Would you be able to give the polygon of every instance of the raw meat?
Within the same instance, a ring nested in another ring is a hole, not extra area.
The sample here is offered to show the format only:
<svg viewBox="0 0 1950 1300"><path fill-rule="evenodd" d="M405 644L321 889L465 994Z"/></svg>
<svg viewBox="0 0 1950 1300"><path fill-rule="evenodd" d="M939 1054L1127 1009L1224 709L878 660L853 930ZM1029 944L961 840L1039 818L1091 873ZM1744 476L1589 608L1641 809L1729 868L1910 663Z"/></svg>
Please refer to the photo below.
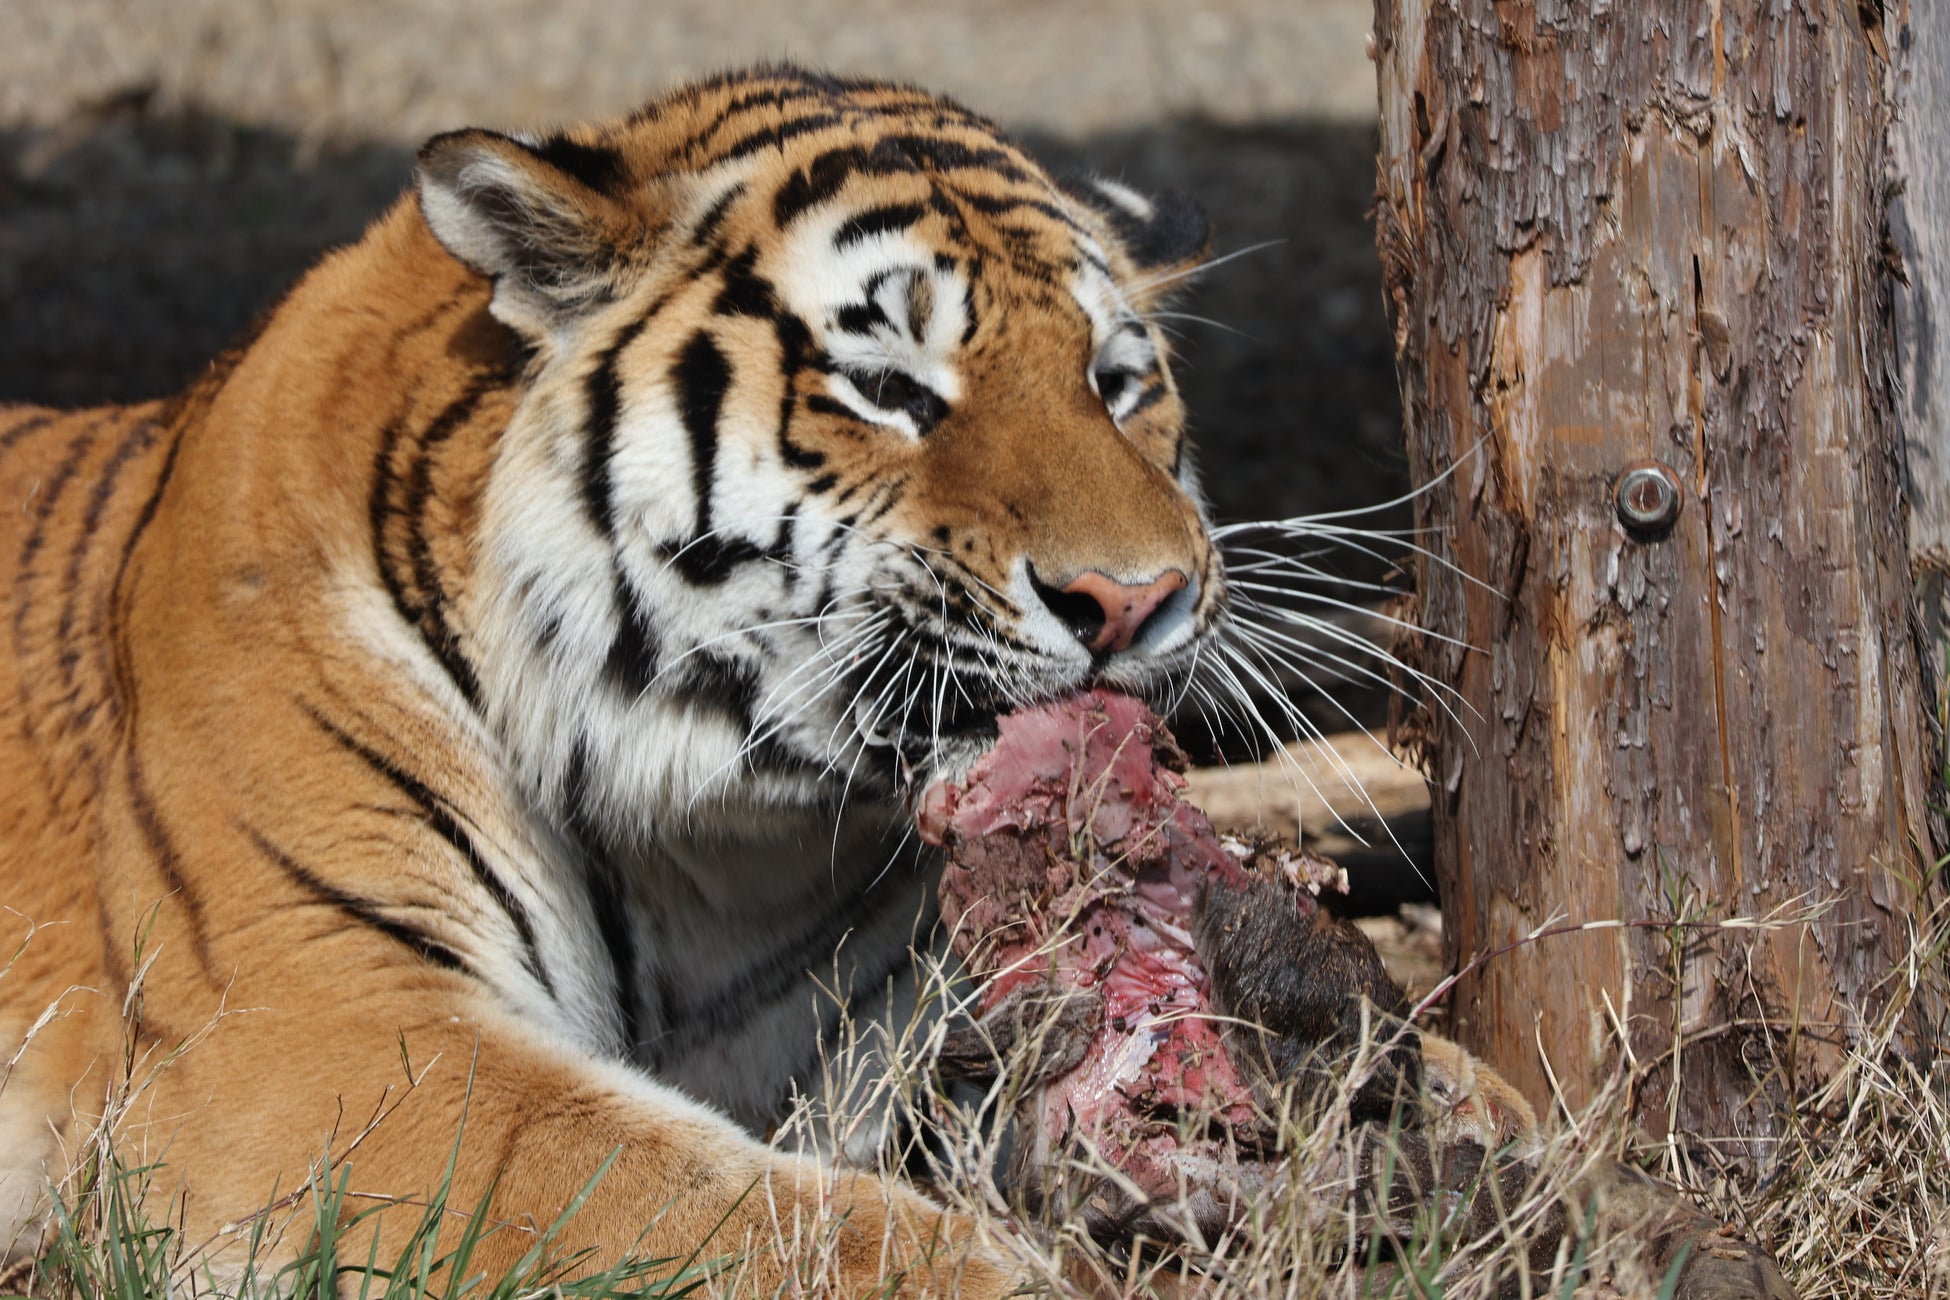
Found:
<svg viewBox="0 0 1950 1300"><path fill-rule="evenodd" d="M961 783L938 783L925 792L916 813L922 837L949 850L939 896L954 949L981 983L976 1033L959 1036L949 1049L971 1073L981 1055L998 1058L1028 1034L1040 1055L1039 1080L1017 1107L1016 1174L1030 1201L1061 1196L1100 1231L1142 1230L1172 1206L1208 1230L1233 1220L1240 1200L1267 1182L1271 1108L1339 1077L1334 1064L1358 1040L1364 1015L1379 1038L1396 1035L1355 1097L1354 1118L1385 1116L1396 1098L1415 1094L1415 1036L1388 1021L1406 1008L1366 937L1320 909L1318 892L1346 886L1338 868L1324 860L1221 837L1181 795L1185 760L1166 728L1140 701L1113 692L1097 691L1000 718L998 741ZM1089 1148L1108 1169L1082 1187L1052 1185L1061 1152Z"/></svg>

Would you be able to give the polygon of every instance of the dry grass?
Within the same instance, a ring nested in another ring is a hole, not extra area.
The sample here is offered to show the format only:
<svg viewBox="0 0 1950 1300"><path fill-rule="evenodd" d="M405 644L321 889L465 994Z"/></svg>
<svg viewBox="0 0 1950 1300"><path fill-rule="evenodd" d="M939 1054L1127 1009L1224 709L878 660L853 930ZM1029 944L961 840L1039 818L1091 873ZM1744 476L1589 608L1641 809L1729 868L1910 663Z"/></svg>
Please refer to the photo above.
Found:
<svg viewBox="0 0 1950 1300"><path fill-rule="evenodd" d="M1950 1004L1950 917L1940 905L1912 940L1908 960L1889 977L1889 1002L1849 1051L1842 1071L1818 1087L1801 1091L1779 1113L1785 1131L1773 1170L1758 1186L1730 1180L1710 1170L1682 1167L1671 1172L1694 1189L1705 1206L1773 1244L1781 1264L1807 1300L1847 1297L1877 1300L1950 1295L1950 1063L1942 1056L1950 1041L1945 1025L1927 1020Z"/></svg>
<svg viewBox="0 0 1950 1300"><path fill-rule="evenodd" d="M942 1087L925 1066L965 991L932 970L919 1016L891 1030L846 1019L817 1096L806 1097L777 1139L816 1154L890 1127L891 1116L929 1115L932 1143L882 1144L883 1163L925 1171L934 1190L1050 1290L1120 1297L1255 1295L1291 1297L1584 1296L1670 1295L1671 1277L1645 1265L1642 1239L1593 1210L1591 1190L1619 1157L1683 1185L1697 1203L1770 1247L1806 1298L1950 1296L1950 1074L1920 1049L1912 1008L1950 1005L1950 927L1941 913L1916 933L1909 962L1891 975L1887 1002L1833 1079L1779 1104L1784 1136L1770 1170L1756 1182L1702 1166L1686 1147L1645 1141L1618 1120L1634 1078L1626 1067L1580 1116L1559 1116L1526 1184L1472 1233L1456 1196L1425 1196L1378 1219L1356 1176L1356 1140L1334 1121L1348 1094L1330 1101L1324 1122L1286 1122L1281 1135L1282 1178L1227 1235L1170 1246L1102 1246L1073 1226L1029 1223L997 1180L1006 1163L1001 1124L1018 1099L1008 1071L986 1091ZM439 1187L421 1201L426 1218L408 1258L379 1262L354 1249L362 1219L331 1168L317 1170L310 1185L267 1209L253 1235L262 1263L217 1280L144 1191L167 1171L124 1167L99 1137L76 1177L63 1187L54 1243L31 1274L0 1280L0 1289L65 1299L315 1291L335 1276L347 1294L472 1296L753 1294L754 1265L783 1255L796 1265L785 1294L827 1294L834 1223L782 1220L770 1240L712 1244L697 1260L627 1258L596 1277L567 1278L606 1261L560 1259L541 1247L509 1278L468 1279L467 1257L491 1226L476 1207L451 1207ZM1520 1265L1543 1224L1560 1215L1571 1227L1531 1272ZM310 1241L294 1261L270 1248L293 1228ZM1085 1150L1076 1156L1085 1178L1104 1175ZM139 1093L144 1074L133 1069L127 1090Z"/></svg>

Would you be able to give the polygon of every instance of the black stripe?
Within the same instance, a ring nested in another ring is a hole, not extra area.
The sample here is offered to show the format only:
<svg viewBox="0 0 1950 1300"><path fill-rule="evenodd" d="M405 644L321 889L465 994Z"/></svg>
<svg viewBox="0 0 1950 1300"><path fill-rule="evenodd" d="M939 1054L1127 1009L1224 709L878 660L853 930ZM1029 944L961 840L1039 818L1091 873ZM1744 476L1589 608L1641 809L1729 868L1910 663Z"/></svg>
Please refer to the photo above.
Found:
<svg viewBox="0 0 1950 1300"><path fill-rule="evenodd" d="M734 540L727 543L714 537L711 495L714 482L722 405L732 379L731 363L709 333L701 330L693 334L671 371L679 414L690 441L695 516L692 539L684 544L680 567L695 554L691 567L708 581L722 579L727 561L751 557L731 554L741 549L762 555L750 542Z"/></svg>
<svg viewBox="0 0 1950 1300"><path fill-rule="evenodd" d="M800 118L760 128L734 141L711 157L707 166L712 166L737 159L764 148L777 147L796 137L840 125L845 120L836 113L818 112Z"/></svg>
<svg viewBox="0 0 1950 1300"><path fill-rule="evenodd" d="M619 625L604 664L604 673L614 687L633 701L648 691L656 673L659 654L659 639L646 614L640 607L626 576L619 566L613 570L613 600Z"/></svg>
<svg viewBox="0 0 1950 1300"><path fill-rule="evenodd" d="M1020 156L1001 148L967 143L942 136L931 136L906 133L886 136L878 142L880 146L896 149L931 171L978 170L995 174L1009 181L1021 182L1030 180L1031 173L1019 164Z"/></svg>
<svg viewBox="0 0 1950 1300"><path fill-rule="evenodd" d="M813 98L830 98L830 92L807 85L790 85L776 84L749 91L728 100L711 119L691 132L691 141L686 146L686 156L694 157L708 147L712 139L735 118L760 109L782 110L789 102Z"/></svg>
<svg viewBox="0 0 1950 1300"><path fill-rule="evenodd" d="M768 558L768 551L746 538L703 535L679 545L662 545L657 550L658 556L690 584L698 586L719 586L740 566Z"/></svg>
<svg viewBox="0 0 1950 1300"><path fill-rule="evenodd" d="M956 243L965 246L973 243L966 216L958 204L957 198L950 188L940 183L933 183L930 188L929 207L944 219ZM980 254L970 250L969 255L979 261ZM937 263L945 255L937 252Z"/></svg>
<svg viewBox="0 0 1950 1300"><path fill-rule="evenodd" d="M522 944L522 964L552 998L556 991L540 955L533 925L525 907L487 862L473 838L444 798L385 756L361 742L310 705L301 706L316 725L343 748L357 756L418 808L426 825L460 856L477 882L508 917Z"/></svg>
<svg viewBox="0 0 1950 1300"><path fill-rule="evenodd" d="M109 603L116 616L113 623L117 652L111 656L116 684L121 699L134 699L134 686L129 677L131 657L122 641L128 623L120 615L128 599L126 581L137 547L153 520L172 478L179 454L187 435L188 418L173 429L174 435L157 475L157 479L137 516L124 543L110 588Z"/></svg>
<svg viewBox="0 0 1950 1300"><path fill-rule="evenodd" d="M1170 391L1162 379L1154 379L1154 381L1138 399L1124 417L1128 420L1156 405L1166 397Z"/></svg>
<svg viewBox="0 0 1950 1300"><path fill-rule="evenodd" d="M159 418L151 416L134 421L104 466L91 491L84 515L84 531L92 532L99 524L113 493L121 471L135 455L153 446Z"/></svg>
<svg viewBox="0 0 1950 1300"><path fill-rule="evenodd" d="M753 272L759 251L755 247L749 247L725 264L723 270L723 285L714 302L713 311L725 315L738 315L769 319L777 314L778 307L770 282Z"/></svg>
<svg viewBox="0 0 1950 1300"><path fill-rule="evenodd" d="M662 303L625 327L602 354L585 382L586 413L581 485L584 508L594 528L606 539L613 535L611 466L620 407L620 381L616 372L620 353L639 337Z"/></svg>
<svg viewBox="0 0 1950 1300"><path fill-rule="evenodd" d="M835 416L857 422L863 418L851 408L826 394L820 393L807 394L804 400L808 409L817 413Z"/></svg>
<svg viewBox="0 0 1950 1300"><path fill-rule="evenodd" d="M883 140L871 148L849 145L829 150L817 156L799 170L781 186L774 198L774 222L782 229L803 212L833 197L853 174L883 175L918 172L916 164L897 149L887 147Z"/></svg>
<svg viewBox="0 0 1950 1300"><path fill-rule="evenodd" d="M124 748L126 793L140 833L171 895L181 900L188 914L192 949L206 978L215 984L216 977L205 928L202 900L184 873L181 856L148 789L139 752L139 739L131 717L128 742Z"/></svg>
<svg viewBox="0 0 1950 1300"><path fill-rule="evenodd" d="M395 419L382 430L367 502L374 566L400 618L415 630L471 707L479 708L479 687L474 668L461 652L458 637L446 620L446 597L421 525L424 508L431 494L431 447L442 441L465 421L488 390L507 379L504 371L492 370L478 373L459 397L450 402L422 432L419 454L406 488L406 500L396 509L393 499L399 476L394 466L405 433L404 419ZM391 545L390 524L398 517L408 532L403 561Z"/></svg>
<svg viewBox="0 0 1950 1300"><path fill-rule="evenodd" d="M46 528L56 506L79 471L81 463L94 448L97 434L112 421L115 411L110 412L71 434L67 450L51 476L33 497L33 520L17 560L13 625L17 644L24 643L28 621L34 607L28 597L35 575L35 564L46 541Z"/></svg>
<svg viewBox="0 0 1950 1300"><path fill-rule="evenodd" d="M727 189L698 222L692 233L691 240L694 246L702 247L713 239L728 214L731 207L747 190L745 182L738 182Z"/></svg>
<svg viewBox="0 0 1950 1300"><path fill-rule="evenodd" d="M1078 247L1077 254L1080 262L1090 266L1108 279L1116 280L1115 272L1106 260L1088 247ZM1121 329L1127 329L1136 323L1141 333L1143 328L1139 322L1127 322Z"/></svg>
<svg viewBox="0 0 1950 1300"><path fill-rule="evenodd" d="M0 453L6 452L22 440L38 430L46 427L60 417L61 412L45 412L39 415L29 416L0 433Z"/></svg>
<svg viewBox="0 0 1950 1300"><path fill-rule="evenodd" d="M960 339L961 346L966 347L971 343L979 327L979 316L976 305L977 290L987 289L986 278L987 261L980 256L971 256L967 269L967 278L963 293L963 307L965 322Z"/></svg>
<svg viewBox="0 0 1950 1300"><path fill-rule="evenodd" d="M845 486L829 503L832 508L846 509L864 493L870 498L878 491L878 480L871 476L856 478ZM861 511L856 508L853 513L841 516L839 523L850 529L856 526L859 521Z"/></svg>
<svg viewBox="0 0 1950 1300"><path fill-rule="evenodd" d="M710 531L712 516L710 494L715 471L719 419L732 376L731 364L709 333L701 330L692 335L670 375L676 387L678 411L691 442L693 487L695 494L695 532L700 535Z"/></svg>
<svg viewBox="0 0 1950 1300"><path fill-rule="evenodd" d="M836 250L841 250L882 233L909 228L926 214L927 208L919 202L883 205L865 210L852 217L841 226L834 236L833 245Z"/></svg>
<svg viewBox="0 0 1950 1300"><path fill-rule="evenodd" d="M957 584L947 587L951 593L964 589L968 593L980 593L995 604L996 612L1003 617L1017 620L1021 615L1020 608L1015 602L993 590L994 584L986 581L968 564L952 554L944 552L932 558L930 562L940 576L955 579ZM969 597L973 608L982 609L981 599Z"/></svg>
<svg viewBox="0 0 1950 1300"><path fill-rule="evenodd" d="M81 570L123 469L139 453L149 450L155 442L156 420L151 417L134 421L99 472L85 508L80 532L71 550L63 582L64 602L57 630L57 639L63 647L62 660L65 678L71 685L75 679L73 669L80 659L68 649L84 592Z"/></svg>
<svg viewBox="0 0 1950 1300"><path fill-rule="evenodd" d="M958 195L969 207L986 215L995 216L1025 209L1036 212L1056 222L1076 234L1087 234L1070 214L1040 195L1021 195L1001 194L979 195L963 191Z"/></svg>
<svg viewBox="0 0 1950 1300"><path fill-rule="evenodd" d="M418 928L386 916L374 903L337 888L306 868L253 827L240 826L251 839L258 850L273 863L293 882L312 895L315 901L333 908L347 918L375 929L435 965L458 972L473 974L467 964L455 951Z"/></svg>
<svg viewBox="0 0 1950 1300"><path fill-rule="evenodd" d="M118 1001L126 995L133 975L123 952L129 946L127 938L116 933L108 911L105 891L94 889L96 922L101 945L100 951Z"/></svg>
<svg viewBox="0 0 1950 1300"><path fill-rule="evenodd" d="M630 177L623 155L611 146L585 144L561 135L556 135L529 149L539 158L592 190L612 197L627 187Z"/></svg>
<svg viewBox="0 0 1950 1300"><path fill-rule="evenodd" d="M789 388L781 398L778 436L777 440L781 450L782 459L793 468L810 470L822 468L826 462L826 455L818 449L800 447L791 437L791 422L797 403L796 394Z"/></svg>
<svg viewBox="0 0 1950 1300"><path fill-rule="evenodd" d="M761 685L758 667L751 662L707 651L698 651L688 657L678 679L670 688L672 695L682 695L694 704L707 706L723 711L741 736L750 736L754 730Z"/></svg>
<svg viewBox="0 0 1950 1300"><path fill-rule="evenodd" d="M907 475L900 475L883 481L876 499L862 512L861 526L870 526L886 516L904 499L909 480Z"/></svg>
<svg viewBox="0 0 1950 1300"><path fill-rule="evenodd" d="M400 619L407 624L417 626L418 610L407 594L404 580L393 564L387 538L387 525L393 511L391 498L397 478L393 463L403 432L403 416L390 421L381 429L368 498L368 523L376 565L382 582ZM406 398L409 406L417 389Z"/></svg>
<svg viewBox="0 0 1950 1300"><path fill-rule="evenodd" d="M862 303L849 304L839 309L835 316L835 324L840 330L857 335L870 336L876 325L892 325L877 302L870 299Z"/></svg>
<svg viewBox="0 0 1950 1300"><path fill-rule="evenodd" d="M465 655L459 634L448 617L449 598L424 527L428 502L432 496L433 452L471 419L484 397L509 382L509 373L498 368L478 372L463 391L439 413L420 436L418 458L408 485L402 511L409 527L408 555L420 601L421 616L418 622L420 634L469 704L478 710L480 690L477 672Z"/></svg>
<svg viewBox="0 0 1950 1300"><path fill-rule="evenodd" d="M1067 283L1073 274L1072 267L1042 256L1036 248L1042 232L997 222L990 228L1003 237L1011 252L1010 267L1014 275L1033 284L1055 289ZM1066 289L1050 295L1051 305L1061 304L1069 296Z"/></svg>
<svg viewBox="0 0 1950 1300"><path fill-rule="evenodd" d="M588 809L587 760L585 747L579 741L571 756L564 780L565 821L583 846L585 861L584 880L592 913L612 967L614 992L626 1053L634 1058L642 1047L642 1014L636 977L636 943L622 886L601 848L603 837Z"/></svg>
<svg viewBox="0 0 1950 1300"><path fill-rule="evenodd" d="M797 402L798 373L807 365L814 351L811 332L802 319L788 311L782 311L773 319L780 353L780 373L784 376L785 386L781 399L777 440L782 458L788 466L799 469L817 469L824 465L827 456L819 450L800 446L792 439L791 426Z"/></svg>

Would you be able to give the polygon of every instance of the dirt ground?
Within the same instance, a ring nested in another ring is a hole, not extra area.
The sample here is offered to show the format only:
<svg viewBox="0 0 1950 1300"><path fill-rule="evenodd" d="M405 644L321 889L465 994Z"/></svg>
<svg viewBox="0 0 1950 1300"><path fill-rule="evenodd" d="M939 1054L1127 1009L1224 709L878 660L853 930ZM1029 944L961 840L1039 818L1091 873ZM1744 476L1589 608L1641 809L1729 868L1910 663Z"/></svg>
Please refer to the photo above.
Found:
<svg viewBox="0 0 1950 1300"><path fill-rule="evenodd" d="M1217 323L1183 321L1186 379L1215 508L1227 518L1284 516L1388 499L1402 484L1395 387L1367 210L1373 189L1374 70L1364 55L1370 0L978 0L922 5L884 0L418 0L7 0L0 12L0 400L81 404L170 392L248 324L324 248L351 238L407 184L412 148L431 132L468 124L520 125L620 112L687 75L774 57L914 80L952 93L1021 134L1046 161L1196 193L1213 213L1220 252L1278 241L1213 271L1182 309Z"/></svg>

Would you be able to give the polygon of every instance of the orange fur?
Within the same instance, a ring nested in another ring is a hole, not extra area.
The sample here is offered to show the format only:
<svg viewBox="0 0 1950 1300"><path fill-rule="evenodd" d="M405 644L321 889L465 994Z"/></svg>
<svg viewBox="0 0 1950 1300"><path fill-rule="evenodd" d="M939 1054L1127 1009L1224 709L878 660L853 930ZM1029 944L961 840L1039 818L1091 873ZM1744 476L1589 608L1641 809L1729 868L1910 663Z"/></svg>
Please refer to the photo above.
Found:
<svg viewBox="0 0 1950 1300"><path fill-rule="evenodd" d="M0 561L9 567L8 635L0 655L0 840L7 907L40 927L0 984L0 1057L12 1053L47 1005L62 1009L26 1046L0 1097L0 1209L42 1174L59 1179L119 1090L137 1082L118 1140L183 1183L192 1241L293 1188L327 1152L350 1163L358 1193L417 1196L437 1180L463 1124L454 1203L486 1195L513 1229L492 1237L484 1268L519 1256L613 1149L622 1154L560 1243L614 1252L640 1239L656 1254L733 1251L769 1232L770 1202L840 1229L843 1286L1004 1293L1007 1271L916 1191L781 1156L731 1123L535 1026L468 973L490 910L438 818L513 856L539 852L524 799L484 722L466 707L469 668L482 660L483 520L517 409L587 382L588 363L564 363L534 293L570 302L594 339L664 300L632 365L658 366L708 321L736 371L730 402L775 409L786 394L766 330L715 308L722 271L668 251L685 236L684 178L748 142L747 198L724 215L720 246L756 245L766 274L784 275L769 200L834 142L919 133L992 160L950 170L962 188L1061 203L1044 175L976 118L915 91L772 74L726 79L663 101L632 120L560 137L621 171L599 186L547 171L512 144L448 140L447 150L501 151L562 203L563 264L496 287L440 245L411 197L304 278L252 338L171 403L64 413L0 412ZM992 577L1023 554L1054 582L1088 571L1136 582L1167 566L1198 576L1215 603L1223 584L1195 504L1174 480L1183 417L1171 384L1120 431L1089 384L1088 321L1066 295L1007 269L1036 252L1058 259L1090 230L1140 304L1149 296L1112 228L1074 204L1074 229L1027 205L1013 236L977 207L922 217L917 237L991 259L980 326L960 353L968 383L936 435L920 441L870 436L839 413L807 411L795 429L840 491L901 478L906 493L885 524ZM931 173L853 176L837 193L851 207L926 200ZM434 792L420 805L389 771L406 772Z"/></svg>

